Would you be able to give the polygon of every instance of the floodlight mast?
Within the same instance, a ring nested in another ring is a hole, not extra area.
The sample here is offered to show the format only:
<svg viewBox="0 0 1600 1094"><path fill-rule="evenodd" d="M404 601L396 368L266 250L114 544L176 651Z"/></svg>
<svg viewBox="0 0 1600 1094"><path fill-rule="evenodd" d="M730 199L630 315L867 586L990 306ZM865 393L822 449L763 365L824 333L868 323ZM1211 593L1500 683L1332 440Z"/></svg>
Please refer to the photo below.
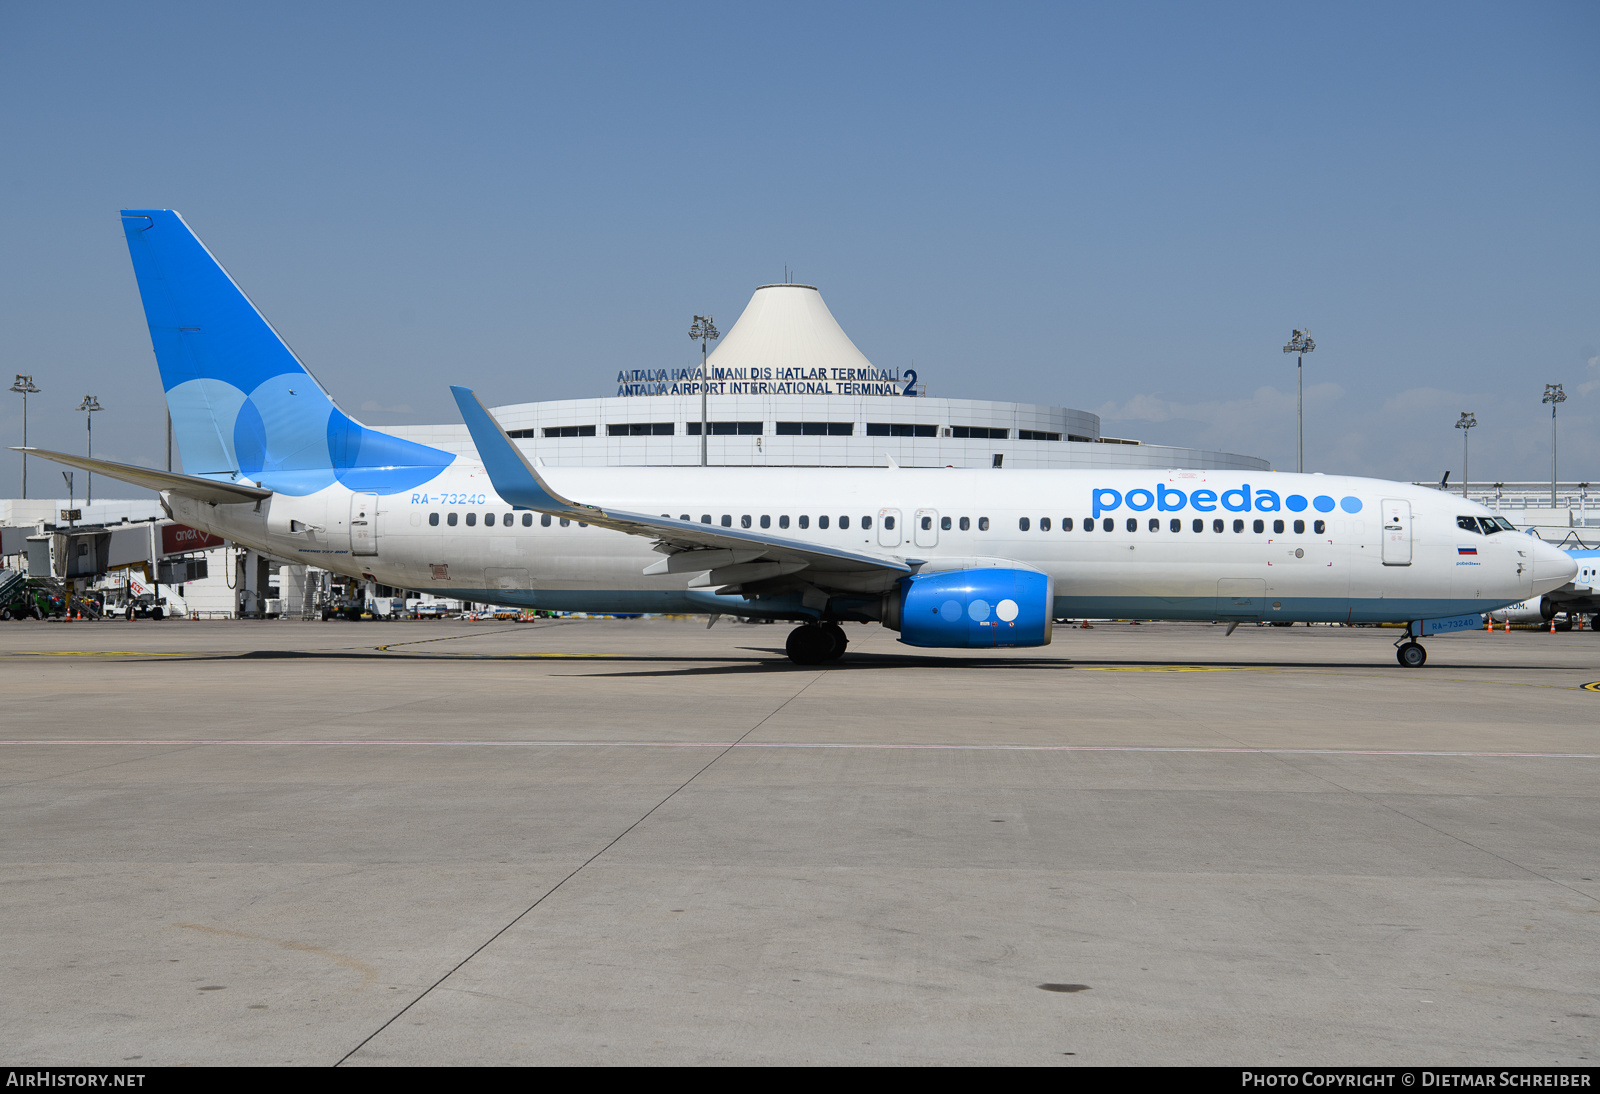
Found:
<svg viewBox="0 0 1600 1094"><path fill-rule="evenodd" d="M86 412L86 419L87 441L86 456L92 459L92 413L97 412L103 409L98 402L97 396L86 395L76 410ZM86 478L86 505L92 505L92 472L88 472Z"/></svg>
<svg viewBox="0 0 1600 1094"><path fill-rule="evenodd" d="M692 340L699 340L702 344L702 367L700 371L700 389L702 409L701 426L701 457L700 464L703 468L708 465L708 437L707 368L708 342L719 338L720 334L715 325L712 316L708 314L704 316L694 315L689 335Z"/></svg>
<svg viewBox="0 0 1600 1094"><path fill-rule="evenodd" d="M1454 427L1463 430L1463 470L1462 489L1464 500L1467 496L1469 478L1468 469L1468 443L1469 431L1478 424L1472 412L1463 411Z"/></svg>
<svg viewBox="0 0 1600 1094"><path fill-rule="evenodd" d="M1304 472L1303 455L1303 356L1317 348L1307 329L1297 329L1292 332L1291 341L1283 347L1284 354L1293 353L1297 355L1297 472Z"/></svg>
<svg viewBox="0 0 1600 1094"><path fill-rule="evenodd" d="M1551 509L1555 509L1557 505L1557 445L1556 414L1558 405L1566 400L1562 383L1546 384L1542 403L1550 404L1552 408L1552 466L1551 489Z"/></svg>
<svg viewBox="0 0 1600 1094"><path fill-rule="evenodd" d="M22 442L24 450L27 446L27 395L31 393L38 393L42 390L35 386L31 375L16 374L15 381L8 390L23 395L22 436ZM27 454L25 450L22 455L22 468L21 495L23 499L27 499Z"/></svg>

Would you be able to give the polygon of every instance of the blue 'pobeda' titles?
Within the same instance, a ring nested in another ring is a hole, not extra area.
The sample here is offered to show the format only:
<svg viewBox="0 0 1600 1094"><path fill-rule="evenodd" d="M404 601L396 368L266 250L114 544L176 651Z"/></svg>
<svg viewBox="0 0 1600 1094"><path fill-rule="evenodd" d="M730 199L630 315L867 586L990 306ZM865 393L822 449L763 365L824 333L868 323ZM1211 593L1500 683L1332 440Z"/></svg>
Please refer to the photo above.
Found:
<svg viewBox="0 0 1600 1094"><path fill-rule="evenodd" d="M1283 509L1300 513L1309 507L1324 513L1332 512L1336 506L1351 514L1362 511L1363 503L1358 497L1346 496L1337 501L1331 496L1319 495L1310 499L1298 494L1290 494L1282 498L1273 490L1253 490L1248 484L1218 492L1210 489L1200 489L1189 492L1157 483L1154 489L1138 488L1123 493L1112 488L1094 488L1091 497L1094 518L1125 506L1139 513L1153 508L1161 512L1175 512L1190 508L1203 512L1214 512L1218 507L1231 512L1274 512Z"/></svg>

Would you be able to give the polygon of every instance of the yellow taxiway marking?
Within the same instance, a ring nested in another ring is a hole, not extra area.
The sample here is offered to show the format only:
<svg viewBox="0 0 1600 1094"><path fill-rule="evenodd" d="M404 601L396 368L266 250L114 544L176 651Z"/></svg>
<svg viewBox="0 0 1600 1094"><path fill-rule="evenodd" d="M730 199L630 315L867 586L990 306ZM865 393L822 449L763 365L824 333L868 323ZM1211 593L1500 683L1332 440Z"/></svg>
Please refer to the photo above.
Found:
<svg viewBox="0 0 1600 1094"><path fill-rule="evenodd" d="M72 657L181 657L204 656L204 654L189 652L131 651L12 651L9 656Z"/></svg>
<svg viewBox="0 0 1600 1094"><path fill-rule="evenodd" d="M1596 691L1600 691L1600 681L1591 682L1581 685L1581 690Z"/></svg>
<svg viewBox="0 0 1600 1094"><path fill-rule="evenodd" d="M1214 666L1192 665L1114 666L1062 665L1062 668L1077 671L1148 672L1263 672L1286 671L1275 666Z"/></svg>

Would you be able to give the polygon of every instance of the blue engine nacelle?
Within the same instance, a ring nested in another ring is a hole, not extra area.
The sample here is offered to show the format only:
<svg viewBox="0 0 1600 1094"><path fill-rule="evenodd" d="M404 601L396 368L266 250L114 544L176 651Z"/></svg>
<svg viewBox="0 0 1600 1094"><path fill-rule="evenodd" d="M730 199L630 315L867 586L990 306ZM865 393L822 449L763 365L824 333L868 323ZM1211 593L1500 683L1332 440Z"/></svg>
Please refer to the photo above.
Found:
<svg viewBox="0 0 1600 1094"><path fill-rule="evenodd" d="M1052 638L1053 610L1053 583L1048 575L1026 569L976 568L915 575L901 581L898 590L890 593L884 614L884 625L900 630L900 641L914 646L952 648L1030 647L1049 644Z"/></svg>

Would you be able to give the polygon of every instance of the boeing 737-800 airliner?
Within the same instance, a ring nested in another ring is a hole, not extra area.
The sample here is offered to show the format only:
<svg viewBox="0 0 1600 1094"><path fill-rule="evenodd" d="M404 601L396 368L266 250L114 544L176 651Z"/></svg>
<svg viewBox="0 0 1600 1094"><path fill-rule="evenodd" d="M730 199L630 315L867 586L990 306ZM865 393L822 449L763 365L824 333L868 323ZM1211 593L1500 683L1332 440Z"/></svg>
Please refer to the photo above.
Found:
<svg viewBox="0 0 1600 1094"><path fill-rule="evenodd" d="M912 646L960 648L1029 647L1050 643L1053 620L1069 616L1183 620L1389 622L1409 624L1396 655L1408 667L1426 661L1419 636L1479 625L1478 614L1564 586L1577 569L1567 554L1522 534L1482 506L1435 490L1374 479L1244 472L746 468L592 468L540 471L469 390L452 389L479 454L469 459L365 427L339 409L175 211L129 209L123 223L186 475L31 449L35 454L158 490L173 519L278 557L396 586L464 599L567 611L716 613L799 622L786 647L795 662L816 664L845 652L844 621L880 621Z"/></svg>

